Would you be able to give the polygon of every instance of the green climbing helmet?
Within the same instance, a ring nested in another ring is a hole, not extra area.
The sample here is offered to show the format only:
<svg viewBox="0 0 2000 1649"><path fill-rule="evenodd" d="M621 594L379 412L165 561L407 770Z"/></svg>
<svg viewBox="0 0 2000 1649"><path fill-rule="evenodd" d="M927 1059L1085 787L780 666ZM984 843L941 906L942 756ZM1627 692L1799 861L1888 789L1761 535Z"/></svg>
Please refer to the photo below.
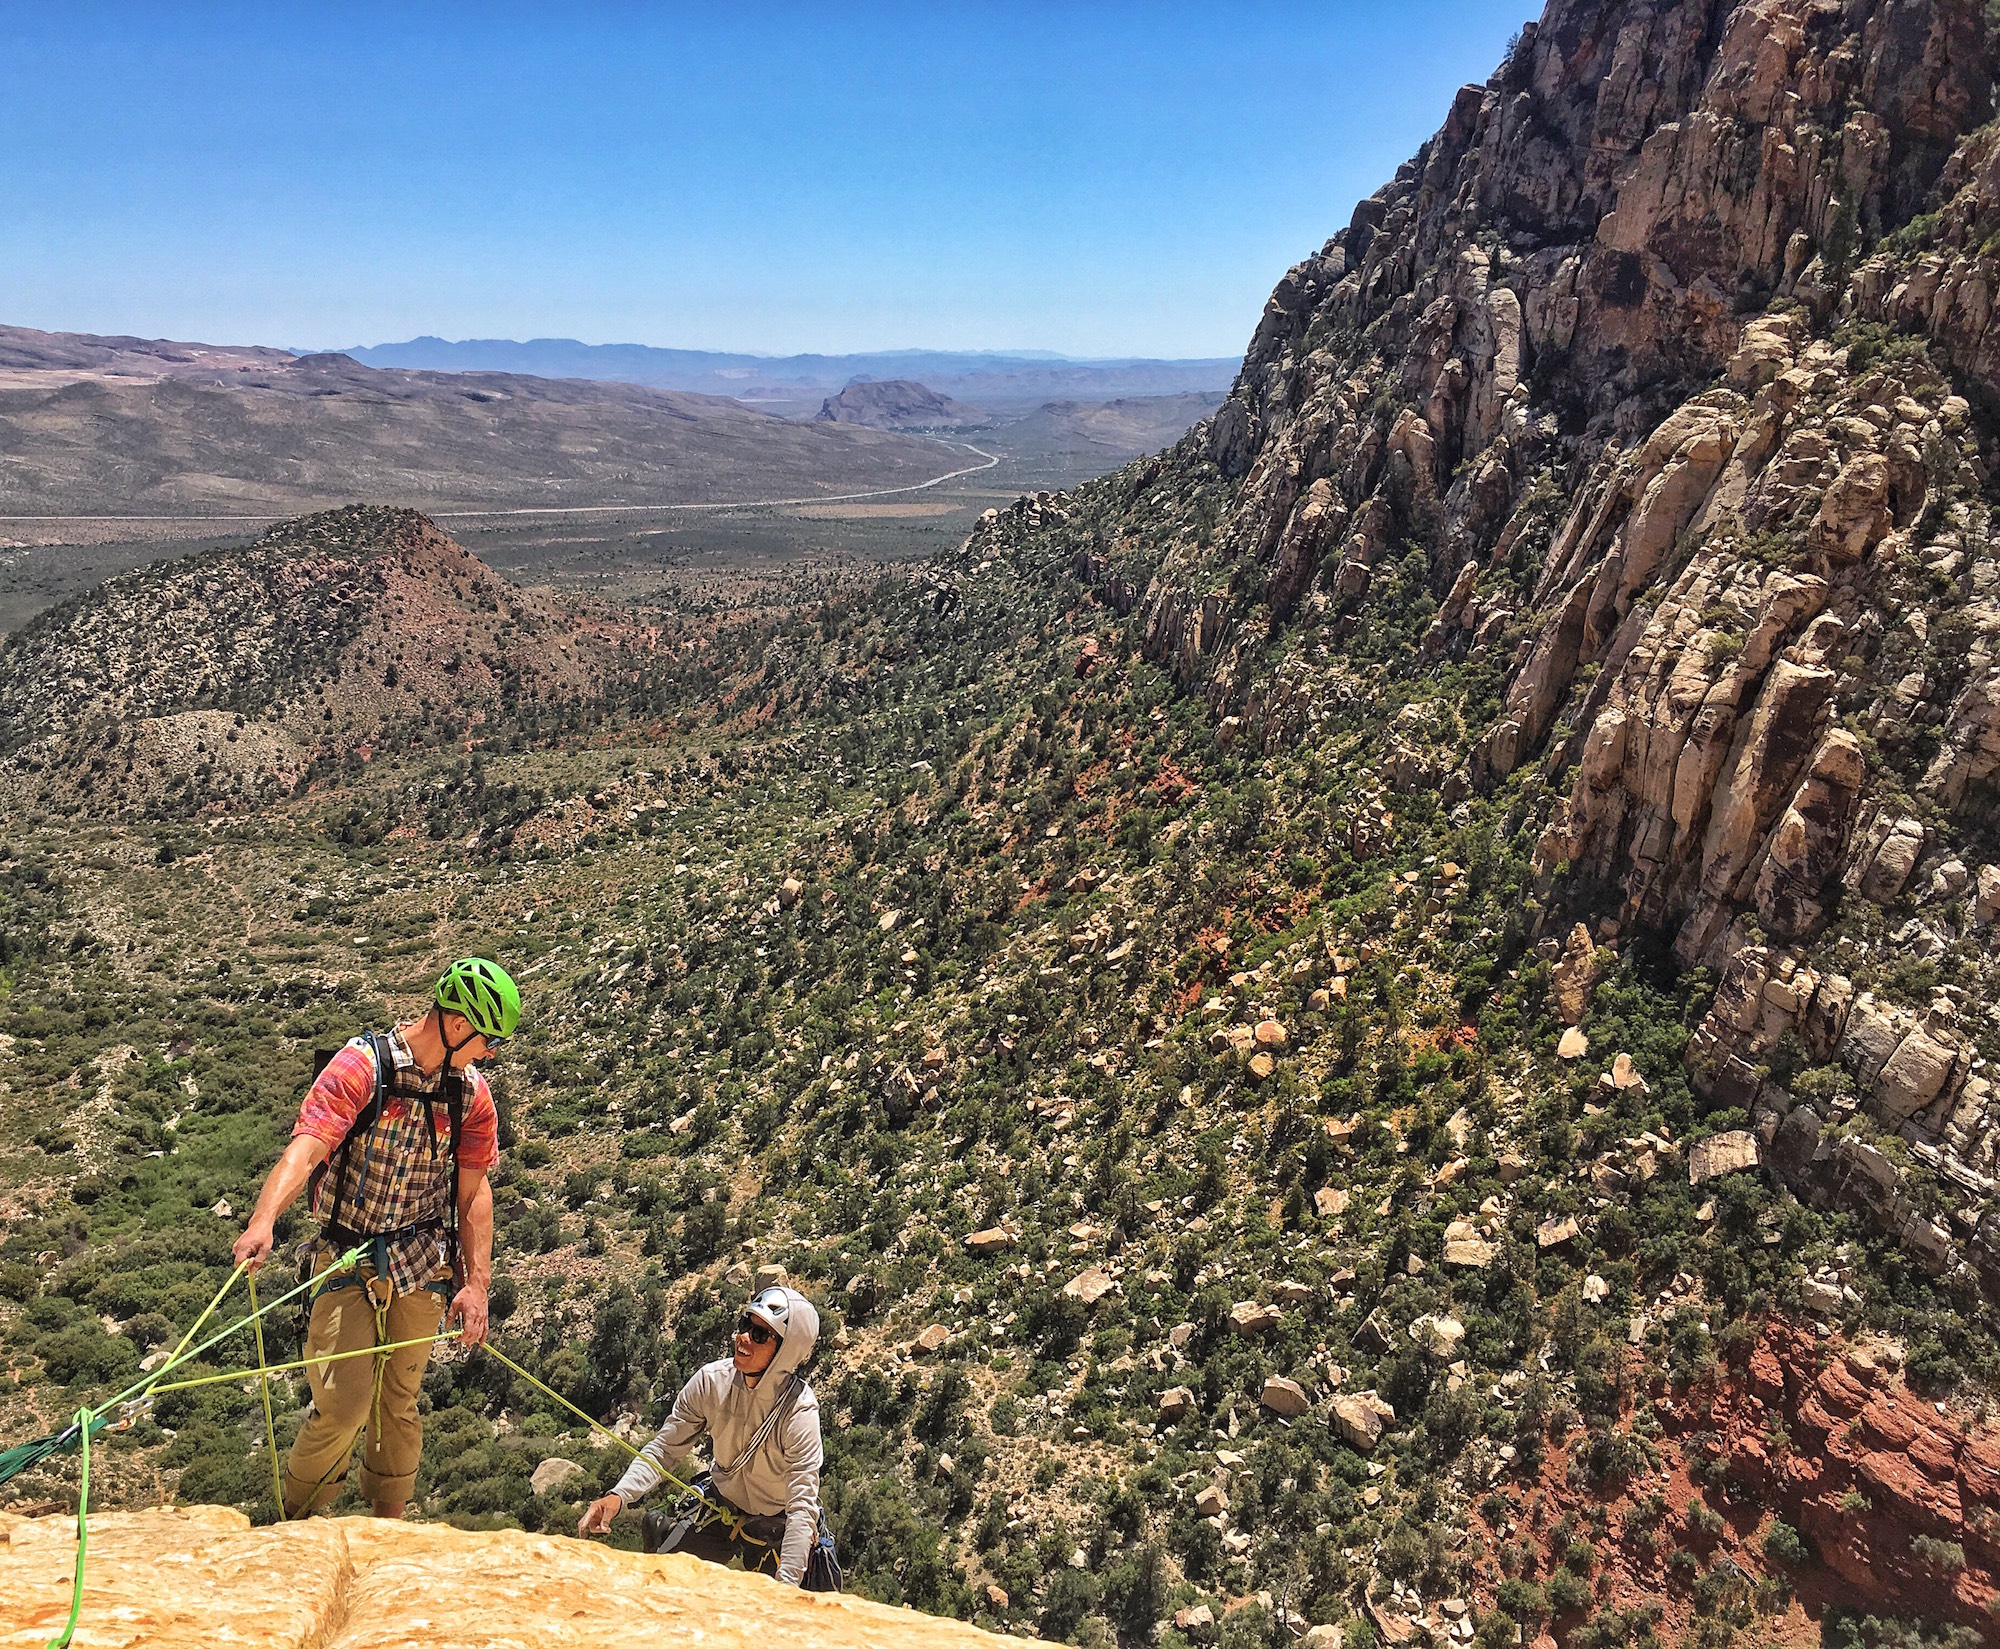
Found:
<svg viewBox="0 0 2000 1649"><path fill-rule="evenodd" d="M438 981L434 995L435 1004L442 1010L461 1015L479 1033L490 1042L511 1037L519 1021L521 1009L519 991L507 973L496 964L480 957L457 960Z"/></svg>

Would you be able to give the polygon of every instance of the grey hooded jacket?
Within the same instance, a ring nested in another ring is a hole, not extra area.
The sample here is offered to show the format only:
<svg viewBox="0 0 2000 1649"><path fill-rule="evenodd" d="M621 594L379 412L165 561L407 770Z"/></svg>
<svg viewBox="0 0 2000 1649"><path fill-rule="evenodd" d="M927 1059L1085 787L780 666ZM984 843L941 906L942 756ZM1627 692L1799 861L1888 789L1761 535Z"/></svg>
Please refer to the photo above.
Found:
<svg viewBox="0 0 2000 1649"><path fill-rule="evenodd" d="M665 1424L632 1462L613 1490L628 1508L672 1473L701 1433L709 1433L714 1484L734 1506L755 1516L786 1516L777 1580L793 1586L802 1581L820 1518L819 1479L823 1454L816 1397L798 1370L813 1351L820 1325L816 1310L804 1296L789 1289L789 1328L770 1366L752 1388L727 1357L702 1366L682 1389ZM742 1456L775 1405L788 1403L788 1410L752 1458Z"/></svg>

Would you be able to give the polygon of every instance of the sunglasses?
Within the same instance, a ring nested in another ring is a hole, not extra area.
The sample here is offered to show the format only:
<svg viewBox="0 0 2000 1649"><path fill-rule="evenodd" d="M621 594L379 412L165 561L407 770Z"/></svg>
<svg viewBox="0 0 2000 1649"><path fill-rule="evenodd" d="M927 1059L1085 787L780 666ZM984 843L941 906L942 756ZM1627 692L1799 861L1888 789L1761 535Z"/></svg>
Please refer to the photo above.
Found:
<svg viewBox="0 0 2000 1649"><path fill-rule="evenodd" d="M499 1053L509 1045L511 1038L507 1037L489 1037L480 1032L480 1038L483 1045L484 1055L489 1058Z"/></svg>
<svg viewBox="0 0 2000 1649"><path fill-rule="evenodd" d="M745 1312L736 1322L734 1332L738 1335L745 1335L756 1345L763 1345L781 1339L767 1324Z"/></svg>

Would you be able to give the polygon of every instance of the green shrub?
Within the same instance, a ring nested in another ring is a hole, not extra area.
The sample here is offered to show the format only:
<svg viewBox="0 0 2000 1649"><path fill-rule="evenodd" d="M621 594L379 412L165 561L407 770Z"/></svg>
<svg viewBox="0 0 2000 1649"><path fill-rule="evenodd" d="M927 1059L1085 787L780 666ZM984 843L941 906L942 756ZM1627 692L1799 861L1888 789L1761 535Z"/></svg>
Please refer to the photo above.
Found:
<svg viewBox="0 0 2000 1649"><path fill-rule="evenodd" d="M106 1335L94 1324L65 1329L37 1341L36 1352L51 1377L65 1386L86 1382L109 1384L135 1371L140 1357L130 1339Z"/></svg>
<svg viewBox="0 0 2000 1649"><path fill-rule="evenodd" d="M1050 1577L1037 1620L1038 1631L1043 1638L1059 1642L1069 1641L1087 1616L1095 1610L1102 1594L1102 1583L1093 1575L1065 1564Z"/></svg>
<svg viewBox="0 0 2000 1649"><path fill-rule="evenodd" d="M1762 1549L1768 1558L1787 1567L1798 1567L1811 1560L1811 1549L1797 1529L1782 1520L1774 1519L1762 1538Z"/></svg>
<svg viewBox="0 0 2000 1649"><path fill-rule="evenodd" d="M1821 1625L1822 1649L1980 1649L1985 1640L1975 1627L1867 1614L1850 1606L1836 1605L1828 1609Z"/></svg>
<svg viewBox="0 0 2000 1649"><path fill-rule="evenodd" d="M1924 1534L1919 1534L1911 1539L1910 1550L1918 1560L1952 1572L1963 1570L1967 1561L1962 1543L1940 1539Z"/></svg>
<svg viewBox="0 0 2000 1649"><path fill-rule="evenodd" d="M1961 1381L1962 1373L1960 1364L1937 1338L1926 1335L1911 1346L1907 1364L1907 1375L1911 1385L1926 1393L1943 1394L1955 1389Z"/></svg>
<svg viewBox="0 0 2000 1649"><path fill-rule="evenodd" d="M1588 1583L1567 1566L1553 1570L1545 1584L1545 1593L1550 1611L1556 1615L1570 1614L1585 1608L1591 1599Z"/></svg>

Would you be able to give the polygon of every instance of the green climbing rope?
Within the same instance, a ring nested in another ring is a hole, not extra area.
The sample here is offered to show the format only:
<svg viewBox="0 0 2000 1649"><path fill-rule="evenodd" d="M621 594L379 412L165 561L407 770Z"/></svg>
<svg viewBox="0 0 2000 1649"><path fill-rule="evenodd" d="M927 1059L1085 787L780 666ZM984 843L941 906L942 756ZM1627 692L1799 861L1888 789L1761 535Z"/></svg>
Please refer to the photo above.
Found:
<svg viewBox="0 0 2000 1649"><path fill-rule="evenodd" d="M66 1623L56 1638L52 1639L48 1649L68 1649L80 1616L87 1551L87 1514L90 1466L91 1412L79 1409L76 1420L80 1435L80 1485L77 1518L77 1551L75 1563L71 1605Z"/></svg>
<svg viewBox="0 0 2000 1649"><path fill-rule="evenodd" d="M255 1371L241 1369L211 1373L161 1385L151 1388L149 1396L223 1383L265 1378L279 1373L318 1368L324 1364L355 1358L380 1356L391 1351L460 1338L461 1330L453 1329L433 1335L369 1346L346 1351L317 1354L274 1365L261 1366Z"/></svg>
<svg viewBox="0 0 2000 1649"><path fill-rule="evenodd" d="M166 1376L310 1287L310 1281L286 1293L190 1349L189 1342L212 1313L228 1286L210 1303L176 1349L160 1366L89 1411L89 1430L94 1434L113 1424L109 1418L113 1410L138 1404L144 1397L164 1384ZM0 1485L57 1453L75 1451L79 1445L82 1422L76 1422L62 1430L0 1451ZM336 1271L354 1263L364 1251L357 1247L328 1269Z"/></svg>
<svg viewBox="0 0 2000 1649"><path fill-rule="evenodd" d="M252 1312L190 1349L191 1343L247 1266L239 1264L163 1364L97 1407L79 1410L71 1426L62 1432L21 1445L0 1454L0 1483L55 1453L76 1447L81 1459L78 1505L78 1549L68 1623L48 1649L66 1649L75 1631L81 1608L87 1551L90 1437L112 1425L109 1416L114 1408L136 1406L160 1389L179 1389L165 1381L164 1377L246 1326L259 1326L262 1316L315 1285L315 1277L264 1305L253 1304ZM341 1270L355 1263L364 1251L357 1245L327 1270Z"/></svg>
<svg viewBox="0 0 2000 1649"><path fill-rule="evenodd" d="M200 1329L213 1314L238 1278L245 1274L247 1262L240 1262L178 1343L166 1361L169 1365L183 1353ZM252 1305L254 1310L254 1273L251 1277Z"/></svg>
<svg viewBox="0 0 2000 1649"><path fill-rule="evenodd" d="M57 1453L74 1451L78 1445L78 1426L75 1422L61 1431L20 1444L0 1453L0 1484ZM102 1418L94 1418L89 1429L94 1433L105 1429L112 1423Z"/></svg>
<svg viewBox="0 0 2000 1649"><path fill-rule="evenodd" d="M157 1388L169 1372L196 1359L217 1344L252 1324L257 1316L265 1315L308 1291L327 1275L355 1264L365 1254L362 1246L356 1246L316 1277L310 1278L264 1305L255 1314L242 1317L190 1349L179 1350L155 1369L91 1411L101 1416Z"/></svg>
<svg viewBox="0 0 2000 1649"><path fill-rule="evenodd" d="M270 1394L269 1371L267 1367L261 1314L258 1307L255 1276L254 1271L247 1280L259 1370L259 1386L267 1432L267 1440L276 1514L280 1522L286 1521L276 1434Z"/></svg>
<svg viewBox="0 0 2000 1649"><path fill-rule="evenodd" d="M639 1451L628 1442L603 1425L490 1344L486 1343L483 1348L519 1377L583 1421L593 1430L604 1436L630 1456L636 1457Z"/></svg>
<svg viewBox="0 0 2000 1649"><path fill-rule="evenodd" d="M254 1273L248 1279L251 1312L195 1345L195 1338L247 1267L240 1263L161 1365L95 1408L79 1409L70 1428L0 1452L0 1483L56 1453L74 1448L80 1455L77 1550L68 1622L47 1649L68 1649L80 1618L86 1565L91 1436L115 1425L108 1417L115 1408L139 1410L159 1394L248 1378L257 1378L262 1393L278 1518L285 1519L269 1380L273 1374L311 1368L360 1356L382 1357L386 1352L460 1338L461 1330L308 1357L275 1365L267 1364L261 1324L264 1316L322 1282L327 1275L353 1265L364 1253L358 1245L327 1268L266 1304L257 1301ZM210 1373L170 1382L166 1377L247 1326L255 1331L258 1365L254 1375L244 1370ZM482 1348L520 1378L634 1458L640 1451L488 1342ZM662 1470L661 1479L682 1493L694 1492L691 1485ZM723 1522L732 1526L736 1520L727 1507L717 1507ZM114 1427L121 1430L132 1422L130 1414Z"/></svg>
<svg viewBox="0 0 2000 1649"><path fill-rule="evenodd" d="M552 1389L546 1384L487 1342L480 1347L499 1361L519 1377L586 1423L592 1429L636 1459L640 1451ZM672 1474L656 1467L663 1481L683 1494L695 1492L693 1487ZM717 1508L725 1525L733 1528L737 1516L726 1506Z"/></svg>

